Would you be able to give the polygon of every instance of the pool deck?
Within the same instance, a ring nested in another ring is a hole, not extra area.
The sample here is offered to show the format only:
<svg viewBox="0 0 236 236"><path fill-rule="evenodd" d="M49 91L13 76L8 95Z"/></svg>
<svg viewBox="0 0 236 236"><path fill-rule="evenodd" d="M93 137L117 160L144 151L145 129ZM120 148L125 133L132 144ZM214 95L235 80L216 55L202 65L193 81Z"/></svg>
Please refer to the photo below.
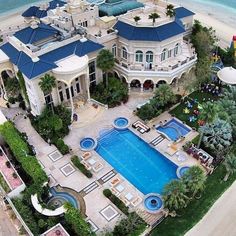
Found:
<svg viewBox="0 0 236 236"><path fill-rule="evenodd" d="M98 138L101 130L107 130L113 128L112 124L115 118L124 116L130 120L130 130L146 142L149 143L159 135L154 126L161 121L168 120L172 118L166 111L162 115L146 124L151 128L150 132L142 134L135 129L131 127L131 124L140 119L133 114L137 105L145 102L153 95L149 93L138 94L132 93L128 102L118 107L110 109L103 109L91 112L88 107L88 113L83 109L83 117L89 116L89 121L81 119L81 123L77 122L71 125L70 130L70 134L63 139L69 145L73 152L63 156L56 161L49 158L49 154L57 150L55 146L47 144L32 127L29 120L20 115L15 120L16 127L22 132L26 132L29 137L29 143L35 146L37 154L37 158L47 174L51 179L50 186L60 185L75 190L83 196L85 202L87 219L91 221L98 229L97 234L104 235L104 231L112 229L120 219L120 216L125 217L101 192L106 188L111 188L110 182L115 178L119 178L124 189L118 196L122 198L130 192L134 198L138 197L143 198L144 195L140 192L127 180L118 173L113 172L113 167L110 165L94 151L91 151L93 162L102 164L102 168L97 173L92 170L93 176L90 180L76 169L70 161L71 155L75 154L81 156L83 152L79 149L79 143L81 139L88 136ZM180 162L177 157L173 152L167 153L172 143L171 141L164 139L159 144L154 147L156 149L177 165L180 166L185 165L190 166L199 164L193 157L187 156L186 160ZM146 213L142 204L137 206L131 206L130 211L134 210L144 217L151 219L153 223L163 215L158 214L151 217ZM184 143L192 139L199 134L192 130L181 143L176 144L175 151L179 151ZM15 109L7 109L3 111L9 118L13 118L19 110ZM108 221L101 212L107 212L108 215L117 212L112 219ZM111 172L112 178L106 182L101 181L104 176L108 176ZM62 169L67 170L68 175L63 172ZM112 209L108 208L112 205Z"/></svg>

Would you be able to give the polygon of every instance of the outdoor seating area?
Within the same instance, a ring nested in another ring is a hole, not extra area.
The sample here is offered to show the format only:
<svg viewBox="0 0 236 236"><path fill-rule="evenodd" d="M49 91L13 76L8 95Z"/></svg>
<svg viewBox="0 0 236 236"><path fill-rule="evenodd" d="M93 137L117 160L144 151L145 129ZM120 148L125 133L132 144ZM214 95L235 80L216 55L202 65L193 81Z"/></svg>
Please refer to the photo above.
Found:
<svg viewBox="0 0 236 236"><path fill-rule="evenodd" d="M85 167L88 170L92 170L97 173L98 172L103 169L103 165L99 160L98 161L96 157L91 154L91 152L84 152L81 156L81 162Z"/></svg>
<svg viewBox="0 0 236 236"><path fill-rule="evenodd" d="M134 207L138 206L142 201L142 198L135 193L131 192L131 190L127 187L126 186L125 180L120 179L122 178L116 177L109 182L109 184L111 192L121 200L126 206L130 206Z"/></svg>
<svg viewBox="0 0 236 236"><path fill-rule="evenodd" d="M134 122L132 125L133 128L136 129L142 134L146 132L149 132L150 131L150 127L149 127L142 122L138 120L139 121Z"/></svg>

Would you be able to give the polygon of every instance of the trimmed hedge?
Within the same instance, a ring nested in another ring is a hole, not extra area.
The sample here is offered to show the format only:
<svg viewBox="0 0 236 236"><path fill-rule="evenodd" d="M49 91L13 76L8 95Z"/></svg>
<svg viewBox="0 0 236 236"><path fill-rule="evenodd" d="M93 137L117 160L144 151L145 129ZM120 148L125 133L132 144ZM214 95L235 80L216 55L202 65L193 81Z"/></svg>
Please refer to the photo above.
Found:
<svg viewBox="0 0 236 236"><path fill-rule="evenodd" d="M1 125L0 126L0 133L5 141L9 146L12 152L26 173L33 179L34 183L38 185L38 186L42 186L48 179L47 175L46 174L41 167L37 160L35 156L31 156L29 148L27 143L20 136L18 131L11 122L8 121Z"/></svg>
<svg viewBox="0 0 236 236"><path fill-rule="evenodd" d="M56 142L55 144L58 149L61 153L62 154L64 155L69 153L69 149L68 145L65 144L63 139L59 138Z"/></svg>
<svg viewBox="0 0 236 236"><path fill-rule="evenodd" d="M89 225L83 218L80 213L78 209L74 208L70 203L67 203L64 205L67 210L65 213L65 221L70 225L71 225L74 231L77 235L86 236L92 236L96 234L92 232Z"/></svg>
<svg viewBox="0 0 236 236"><path fill-rule="evenodd" d="M109 189L104 189L103 192L104 196L108 198L111 202L119 208L124 214L128 216L129 214L128 207L126 207L124 203L117 197L113 194L112 193Z"/></svg>
<svg viewBox="0 0 236 236"><path fill-rule="evenodd" d="M85 168L85 167L82 163L81 164L79 159L78 156L74 155L76 156L72 156L71 159L72 163L87 177L90 178L93 176L91 172Z"/></svg>

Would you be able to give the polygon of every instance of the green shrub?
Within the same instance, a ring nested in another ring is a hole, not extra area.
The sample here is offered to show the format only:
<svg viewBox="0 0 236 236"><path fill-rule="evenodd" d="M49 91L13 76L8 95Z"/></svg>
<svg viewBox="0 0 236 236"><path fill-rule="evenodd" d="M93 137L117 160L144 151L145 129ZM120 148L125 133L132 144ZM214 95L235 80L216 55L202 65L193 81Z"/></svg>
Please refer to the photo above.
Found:
<svg viewBox="0 0 236 236"><path fill-rule="evenodd" d="M106 87L104 83L101 83L96 86L91 92L91 96L96 100L104 104L106 104L110 107L114 107L120 105L122 101L123 102L126 103L128 99L128 90L127 85L116 78L108 78L108 87Z"/></svg>
<svg viewBox="0 0 236 236"><path fill-rule="evenodd" d="M55 144L59 151L64 155L69 153L69 149L68 145L65 144L63 140L63 138L62 140L61 138L57 140Z"/></svg>
<svg viewBox="0 0 236 236"><path fill-rule="evenodd" d="M95 235L91 230L89 225L82 217L78 209L74 208L70 203L67 203L64 205L67 210L65 213L65 219L68 224L72 226L73 229L77 235L86 236L90 236Z"/></svg>
<svg viewBox="0 0 236 236"><path fill-rule="evenodd" d="M142 234L146 227L146 223L134 212L133 212L128 215L128 218L122 219L115 227L113 233L114 236L138 236Z"/></svg>
<svg viewBox="0 0 236 236"><path fill-rule="evenodd" d="M35 184L36 184L41 187L43 183L47 181L48 177L47 176L40 165L35 157L30 155L29 156L30 152L28 145L25 140L23 140L18 131L13 125L11 122L5 122L4 124L0 125L0 133L5 141L9 146L13 154L21 165L25 172L31 177Z"/></svg>
<svg viewBox="0 0 236 236"><path fill-rule="evenodd" d="M103 192L104 196L107 196L105 197L110 198L112 195L112 193L110 189L104 189Z"/></svg>
<svg viewBox="0 0 236 236"><path fill-rule="evenodd" d="M70 158L72 159L71 160L74 165L87 177L90 178L93 176L91 172L85 168L85 167L82 163L81 164L79 159L78 156L74 156Z"/></svg>
<svg viewBox="0 0 236 236"><path fill-rule="evenodd" d="M8 101L10 104L15 104L16 100L14 97L10 97L9 96Z"/></svg>
<svg viewBox="0 0 236 236"><path fill-rule="evenodd" d="M105 189L103 192L104 196L106 197L115 205L126 215L130 214L129 213L128 211L128 207L126 207L124 203L117 197L113 194L111 193L109 189Z"/></svg>
<svg viewBox="0 0 236 236"><path fill-rule="evenodd" d="M54 114L53 111L48 107L47 106L40 116L34 117L31 120L31 122L34 127L46 142L49 138L55 145L57 139L65 137L69 132L69 130L68 126L70 125L71 121L71 115L70 111L66 108L62 106L58 106L54 108Z"/></svg>
<svg viewBox="0 0 236 236"><path fill-rule="evenodd" d="M11 191L8 185L2 175L0 173L0 184L6 193L9 193Z"/></svg>

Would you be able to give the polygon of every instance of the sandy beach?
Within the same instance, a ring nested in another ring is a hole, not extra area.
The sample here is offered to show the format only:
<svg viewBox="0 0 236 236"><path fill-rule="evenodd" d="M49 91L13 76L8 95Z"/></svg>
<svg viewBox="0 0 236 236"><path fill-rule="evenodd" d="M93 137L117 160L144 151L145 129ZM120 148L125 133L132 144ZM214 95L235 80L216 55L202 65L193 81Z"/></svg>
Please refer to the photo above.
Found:
<svg viewBox="0 0 236 236"><path fill-rule="evenodd" d="M236 35L236 28L234 28L214 18L209 15L207 15L200 13L196 13L196 16L195 14L194 19L199 20L204 26L211 27L216 31L216 35L219 40L220 40L219 45L220 46L224 48L225 48L229 47L232 40L232 36L235 35Z"/></svg>

